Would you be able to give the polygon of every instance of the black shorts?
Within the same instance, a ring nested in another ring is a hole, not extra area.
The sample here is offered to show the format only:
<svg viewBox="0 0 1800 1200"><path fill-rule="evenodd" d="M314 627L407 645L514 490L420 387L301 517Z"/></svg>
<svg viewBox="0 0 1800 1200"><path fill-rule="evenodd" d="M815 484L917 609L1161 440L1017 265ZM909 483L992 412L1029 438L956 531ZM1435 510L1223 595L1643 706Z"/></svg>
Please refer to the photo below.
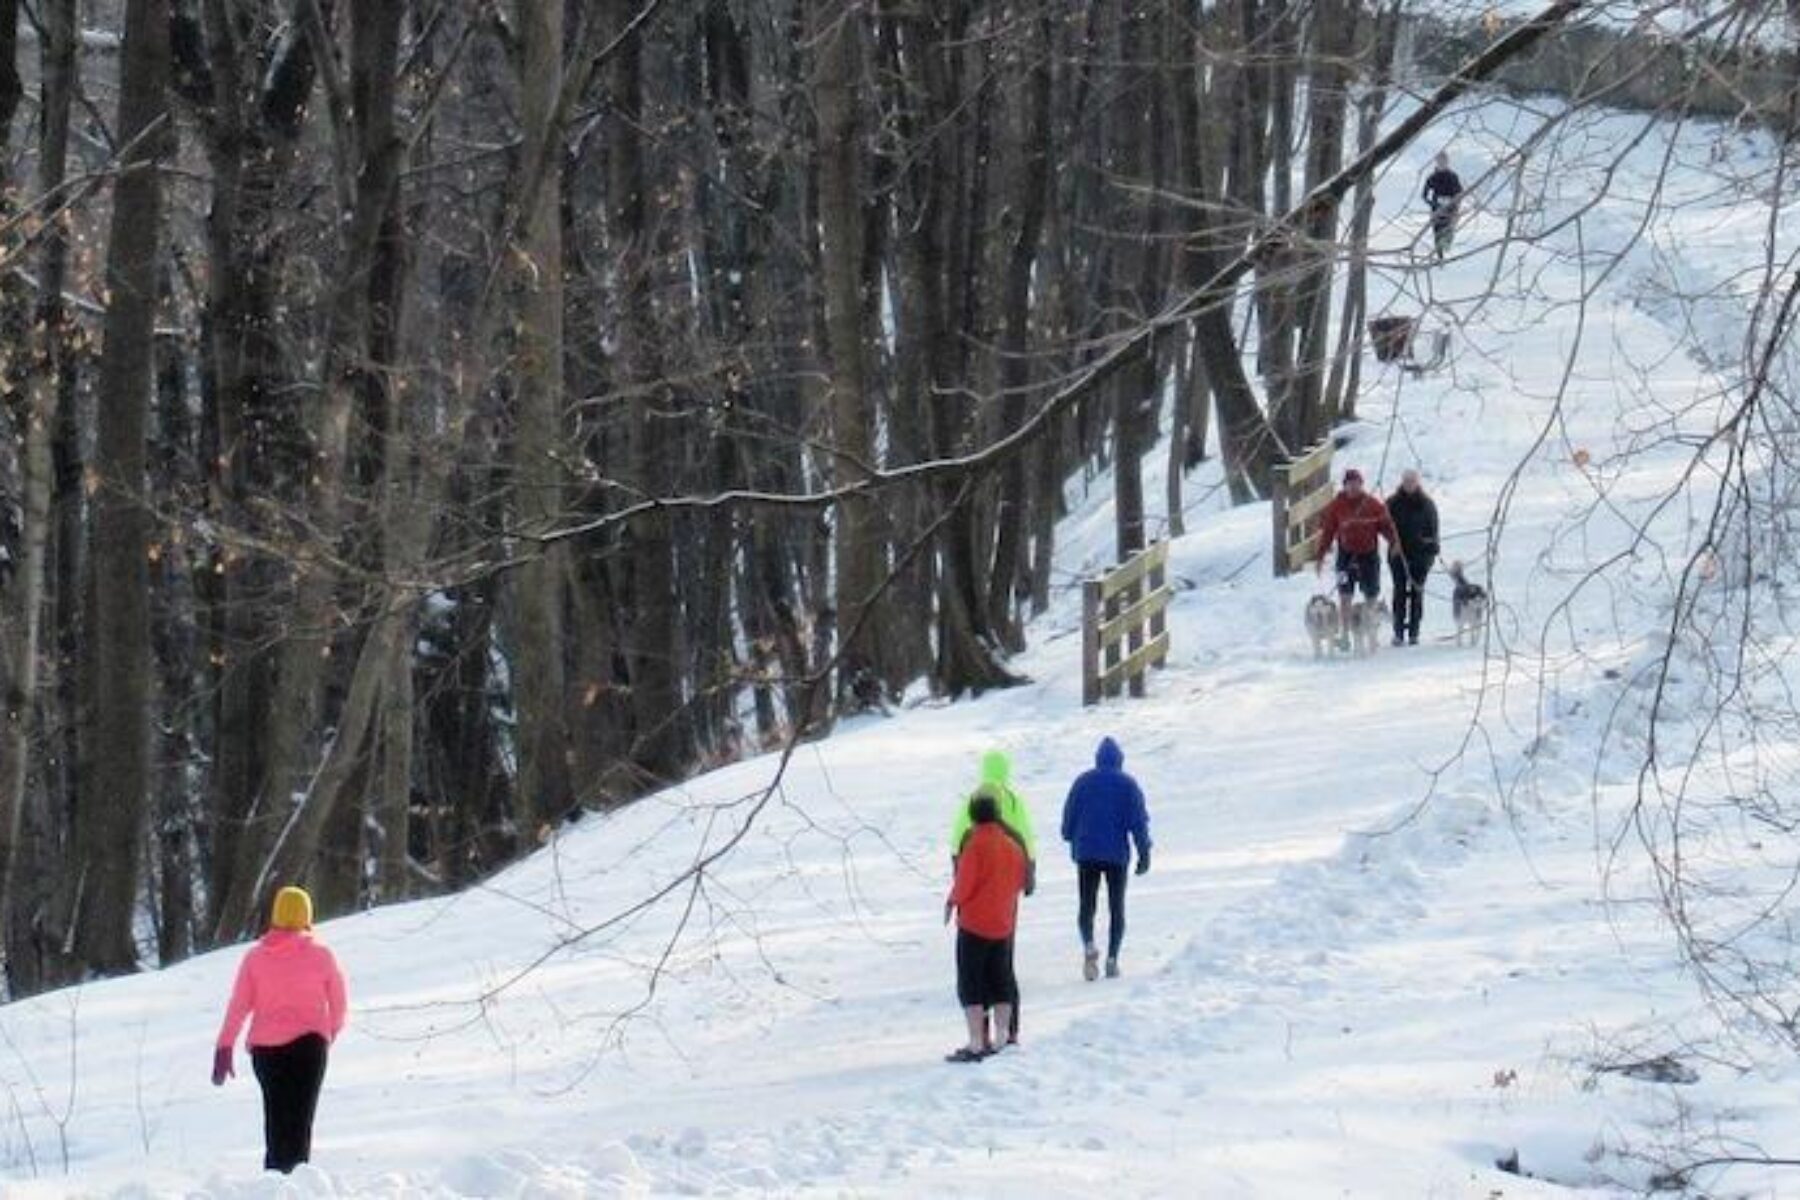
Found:
<svg viewBox="0 0 1800 1200"><path fill-rule="evenodd" d="M959 929L956 949L958 998L961 1006L986 1008L1011 1003L1014 993L1013 968L1013 944L1011 939L991 940Z"/></svg>
<svg viewBox="0 0 1800 1200"><path fill-rule="evenodd" d="M1365 598L1374 599L1379 595L1381 587L1381 566L1379 553L1375 551L1359 554L1339 550L1336 561L1337 589L1340 595L1348 596L1360 587Z"/></svg>

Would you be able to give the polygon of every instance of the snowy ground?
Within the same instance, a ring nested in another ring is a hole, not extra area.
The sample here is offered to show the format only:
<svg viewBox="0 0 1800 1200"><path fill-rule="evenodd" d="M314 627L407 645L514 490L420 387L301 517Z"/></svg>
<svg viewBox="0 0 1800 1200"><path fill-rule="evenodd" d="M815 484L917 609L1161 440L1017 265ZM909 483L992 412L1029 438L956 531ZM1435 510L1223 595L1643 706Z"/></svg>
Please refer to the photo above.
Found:
<svg viewBox="0 0 1800 1200"><path fill-rule="evenodd" d="M484 889L334 922L322 931L350 970L356 1013L334 1056L310 1167L283 1184L262 1179L255 1085L207 1086L211 1039L240 951L0 1009L0 1191L7 1197L560 1197L630 1195L1531 1197L1630 1192L1716 1134L1790 1152L1800 1140L1800 1069L1778 1057L1753 1072L1695 1057L1693 1084L1650 1083L1593 1068L1668 1050L1713 1027L1642 891L1635 859L1606 860L1624 768L1596 760L1601 733L1661 617L1662 563L1625 561L1611 586L1570 593L1677 477L1692 451L1657 432L1710 417L1712 377L1676 346L1690 335L1672 292L1755 260L1763 215L1718 183L1718 171L1756 163L1756 143L1735 140L1720 168L1708 130L1669 135L1620 116L1589 122L1517 180L1533 245L1474 252L1429 279L1435 317L1456 328L1451 369L1421 380L1375 375L1345 456L1390 487L1403 464L1422 464L1444 510L1447 550L1493 581L1499 612L1485 651L1446 643L1445 586L1433 581L1427 645L1361 663L1312 661L1300 625L1312 579L1269 580L1267 506L1226 511L1209 468L1191 484L1190 535L1175 546L1174 659L1143 700L1081 709L1074 588L1033 628L1029 686L967 704L922 703L800 750L779 780L767 758L721 771L606 820L590 819ZM957 1037L948 934L939 925L949 813L990 745L1013 752L1046 849L1020 938L1025 1048L970 1069L940 1061ZM1133 883L1124 980L1081 983L1071 870L1054 837L1063 791L1103 733L1118 736L1151 801L1155 871ZM1519 108L1478 104L1459 111L1459 155L1499 154L1531 128ZM1107 554L1111 517L1101 485L1068 525L1066 584ZM1396 248L1417 229L1407 205L1432 143L1386 177L1379 240ZM744 841L705 882L640 911L632 907L754 817ZM1657 218L1624 256L1670 146L1692 208ZM1623 155L1612 196L1567 225L1594 180L1575 153ZM1746 1171L1704 1179L1726 1194L1779 1195L1782 1177ZM1465 247L1502 233L1497 199L1470 216ZM1671 554L1688 538L1689 513L1675 506L1654 522ZM1402 271L1381 285L1414 307L1424 276ZM1490 517L1509 494L1504 535L1489 539ZM1515 1151L1528 1179L1495 1169ZM1145 490L1160 497L1160 453Z"/></svg>

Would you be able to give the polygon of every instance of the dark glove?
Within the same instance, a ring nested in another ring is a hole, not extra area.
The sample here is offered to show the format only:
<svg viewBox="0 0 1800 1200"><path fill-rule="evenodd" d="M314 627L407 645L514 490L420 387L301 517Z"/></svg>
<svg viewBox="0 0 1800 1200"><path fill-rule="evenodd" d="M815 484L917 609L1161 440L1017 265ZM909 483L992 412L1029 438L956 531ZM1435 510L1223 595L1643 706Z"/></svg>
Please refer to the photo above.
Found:
<svg viewBox="0 0 1800 1200"><path fill-rule="evenodd" d="M214 1086L222 1086L227 1078L234 1077L233 1058L233 1051L231 1046L220 1046L216 1048L211 1079Z"/></svg>
<svg viewBox="0 0 1800 1200"><path fill-rule="evenodd" d="M1139 852L1135 874L1141 876L1147 873L1150 869L1150 850L1146 847Z"/></svg>
<svg viewBox="0 0 1800 1200"><path fill-rule="evenodd" d="M1028 897L1034 894L1036 887L1036 861L1028 860L1026 866L1024 884L1024 895Z"/></svg>

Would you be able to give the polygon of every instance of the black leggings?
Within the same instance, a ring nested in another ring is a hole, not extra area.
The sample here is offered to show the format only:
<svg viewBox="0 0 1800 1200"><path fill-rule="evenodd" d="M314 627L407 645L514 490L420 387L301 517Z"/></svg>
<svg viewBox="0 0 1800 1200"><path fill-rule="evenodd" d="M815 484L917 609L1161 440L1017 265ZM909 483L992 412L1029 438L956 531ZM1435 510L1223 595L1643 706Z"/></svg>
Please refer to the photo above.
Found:
<svg viewBox="0 0 1800 1200"><path fill-rule="evenodd" d="M319 1034L309 1034L281 1046L251 1048L252 1067L262 1090L265 1132L265 1169L287 1173L309 1160L312 1127L327 1063L328 1042Z"/></svg>
<svg viewBox="0 0 1800 1200"><path fill-rule="evenodd" d="M1395 636L1409 635L1416 641L1422 617L1423 587L1432 564L1429 560L1408 565L1401 559L1389 559L1395 599L1392 616Z"/></svg>
<svg viewBox="0 0 1800 1200"><path fill-rule="evenodd" d="M1124 864L1082 862L1078 864L1079 892L1078 928L1085 947L1093 945L1099 886L1103 876L1107 885L1109 914L1108 959L1117 959L1124 937L1126 921L1125 900L1127 869Z"/></svg>

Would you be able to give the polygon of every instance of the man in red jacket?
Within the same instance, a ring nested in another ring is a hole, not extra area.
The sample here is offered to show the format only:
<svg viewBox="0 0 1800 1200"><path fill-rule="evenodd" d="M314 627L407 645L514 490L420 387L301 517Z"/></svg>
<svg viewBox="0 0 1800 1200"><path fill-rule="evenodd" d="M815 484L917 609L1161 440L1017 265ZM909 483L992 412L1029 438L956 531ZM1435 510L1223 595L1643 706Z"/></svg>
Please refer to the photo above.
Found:
<svg viewBox="0 0 1800 1200"><path fill-rule="evenodd" d="M1013 968L1013 943L1019 898L1025 886L1027 866L1025 852L999 821L999 805L989 790L979 789L969 808L974 824L957 860L954 885L945 905L946 924L954 913L958 927L956 958L958 998L966 1017L968 1042L948 1056L949 1061L963 1063L977 1062L988 1055L986 1009L993 1009L995 1031L1008 1030L1016 987Z"/></svg>
<svg viewBox="0 0 1800 1200"><path fill-rule="evenodd" d="M1362 473L1354 467L1345 471L1341 490L1323 512L1319 528L1315 564L1316 573L1322 574L1324 559L1333 542L1337 544L1336 576L1341 618L1339 649L1348 649L1353 595L1359 586L1365 598L1372 601L1379 596L1381 581L1380 538L1387 539L1390 554L1399 552L1400 542L1396 526L1381 499L1365 491Z"/></svg>

